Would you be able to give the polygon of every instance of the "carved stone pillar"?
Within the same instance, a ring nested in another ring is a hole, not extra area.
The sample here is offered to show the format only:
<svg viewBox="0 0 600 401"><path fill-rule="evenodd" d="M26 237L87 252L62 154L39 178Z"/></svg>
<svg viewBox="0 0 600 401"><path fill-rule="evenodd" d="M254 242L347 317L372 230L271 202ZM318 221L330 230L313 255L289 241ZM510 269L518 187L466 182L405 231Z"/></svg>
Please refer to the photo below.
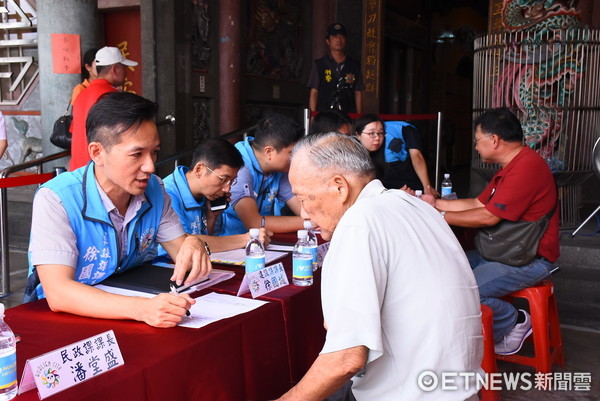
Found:
<svg viewBox="0 0 600 401"><path fill-rule="evenodd" d="M241 104L241 55L241 2L234 0L221 0L219 3L219 77L220 81L219 90L219 130L221 134L229 132L240 128Z"/></svg>

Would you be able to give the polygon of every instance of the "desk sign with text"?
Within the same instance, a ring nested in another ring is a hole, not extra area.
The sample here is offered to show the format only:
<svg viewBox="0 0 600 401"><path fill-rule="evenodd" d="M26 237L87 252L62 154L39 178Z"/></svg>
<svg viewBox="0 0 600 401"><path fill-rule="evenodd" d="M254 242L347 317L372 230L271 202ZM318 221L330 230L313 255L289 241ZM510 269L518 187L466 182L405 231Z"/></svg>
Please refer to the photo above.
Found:
<svg viewBox="0 0 600 401"><path fill-rule="evenodd" d="M240 296L250 291L253 298L256 298L272 291L283 287L289 285L289 283L282 262L275 264L245 275L239 289L237 295Z"/></svg>
<svg viewBox="0 0 600 401"><path fill-rule="evenodd" d="M330 242L326 242L317 246L317 260L318 266L319 268L323 266L323 262L328 251L329 250Z"/></svg>
<svg viewBox="0 0 600 401"><path fill-rule="evenodd" d="M40 400L76 385L82 382L100 375L114 368L124 365L124 361L113 331L110 330L78 342L68 345L34 358L27 360L19 388L19 394L23 393L37 387Z"/></svg>

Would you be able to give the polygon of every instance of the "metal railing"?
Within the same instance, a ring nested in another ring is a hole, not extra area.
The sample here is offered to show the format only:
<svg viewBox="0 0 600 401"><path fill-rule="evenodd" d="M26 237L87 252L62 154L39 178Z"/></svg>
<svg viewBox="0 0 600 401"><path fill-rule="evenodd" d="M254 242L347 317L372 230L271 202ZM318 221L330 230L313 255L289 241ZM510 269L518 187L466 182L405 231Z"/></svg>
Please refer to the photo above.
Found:
<svg viewBox="0 0 600 401"><path fill-rule="evenodd" d="M7 193L7 187L3 186L0 189L0 250L1 254L0 269L0 298L10 294L10 275L9 256L8 233L8 219L7 208L8 204ZM16 165L5 168L0 174L0 179L4 179L17 172L29 169L35 167L38 175L43 174L43 165L50 162L66 157L70 156L71 150L65 150L63 151ZM168 125L175 125L175 117L169 114L156 123L157 127ZM40 177L38 182L34 177L27 185L42 184L52 177ZM55 174L59 172L57 167ZM16 187L25 184L17 184Z"/></svg>
<svg viewBox="0 0 600 401"><path fill-rule="evenodd" d="M442 130L442 112L438 112L434 114L377 114L383 121L403 121L426 120L437 120L436 131L436 141L435 164L435 188L439 190L440 166L440 149ZM312 112L308 109L305 108L303 114L305 135L308 135L311 117L317 114L317 112ZM347 115L354 120L360 117L361 114L351 113Z"/></svg>
<svg viewBox="0 0 600 401"><path fill-rule="evenodd" d="M0 298L10 294L10 276L8 234L8 217L7 208L8 204L7 193L7 187L0 186L0 249L1 253L0 270ZM64 151L33 160L20 164L8 167L0 173L0 179L4 179L17 172L29 169L35 167L38 175L42 175L44 170L43 165L50 162L66 157L70 156L70 150L64 150ZM180 159L192 155L195 149L193 148L178 152L156 163L157 168L170 162L174 162L176 168ZM228 139L245 138L249 131L253 130L256 126L254 125L249 127L233 131L223 135L221 138ZM171 115L167 115L164 119L157 122L157 127L163 126L168 124L175 125L175 117ZM36 182L36 178L30 179L26 185L31 185L40 184L52 178L52 176L39 176Z"/></svg>
<svg viewBox="0 0 600 401"><path fill-rule="evenodd" d="M174 163L174 170L179 165L179 161L184 158L192 155L195 151L195 147L191 148L180 151L157 162L156 165L157 168L172 162ZM252 125L252 126L232 131L221 136L220 138L228 140L239 138L245 139L250 131L254 130L256 127L256 125Z"/></svg>
<svg viewBox="0 0 600 401"><path fill-rule="evenodd" d="M7 221L7 188L3 186L0 190L0 240L1 262L1 280L0 297L6 296L10 294L9 265L8 226ZM0 173L0 179L4 179L17 172L36 167L38 176L43 174L43 164L65 157L70 156L70 150L66 150L61 152L37 159L16 165L8 167ZM28 183L27 185L41 184L51 178L51 177L40 177L41 180Z"/></svg>

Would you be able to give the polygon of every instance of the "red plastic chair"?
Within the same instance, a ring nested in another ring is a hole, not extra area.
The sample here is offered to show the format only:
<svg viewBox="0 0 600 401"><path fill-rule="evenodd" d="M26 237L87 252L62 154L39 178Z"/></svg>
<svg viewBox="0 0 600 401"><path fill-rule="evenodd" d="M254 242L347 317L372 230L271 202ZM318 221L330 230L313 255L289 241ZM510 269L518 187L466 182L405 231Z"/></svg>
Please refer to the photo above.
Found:
<svg viewBox="0 0 600 401"><path fill-rule="evenodd" d="M482 318L483 349L484 353L483 360L481 366L484 371L489 374L497 372L496 356L494 350L493 327L493 312L488 306L481 304ZM500 392L494 390L482 388L480 393L481 395L480 401L500 401Z"/></svg>
<svg viewBox="0 0 600 401"><path fill-rule="evenodd" d="M536 372L545 373L550 373L552 364L557 364L564 367L564 359L563 346L556 303L553 282L546 280L537 285L514 292L505 297L506 301L515 298L526 298L529 304L533 331L534 356L530 357L516 354L512 355L496 355L497 359L534 367Z"/></svg>

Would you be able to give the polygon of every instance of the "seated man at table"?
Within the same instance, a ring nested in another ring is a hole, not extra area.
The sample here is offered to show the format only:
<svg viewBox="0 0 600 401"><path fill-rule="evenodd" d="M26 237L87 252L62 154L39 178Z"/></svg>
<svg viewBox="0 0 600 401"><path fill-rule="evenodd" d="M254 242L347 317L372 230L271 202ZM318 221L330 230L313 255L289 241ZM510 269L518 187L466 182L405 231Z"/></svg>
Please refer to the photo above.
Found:
<svg viewBox="0 0 600 401"><path fill-rule="evenodd" d="M523 266L513 266L485 259L475 250L466 252L479 285L481 302L492 309L494 319L493 326L496 354L513 354L519 351L525 338L531 334L531 318L525 310L517 310L510 302L504 301L500 297L537 283L549 276L559 255L559 214L556 209L557 205L556 185L547 163L533 150L523 144L523 133L521 125L516 116L507 109L493 109L479 116L475 123L474 143L476 149L485 163L499 164L501 168L477 198L448 200L438 199L433 202L449 224L461 227L492 227L504 220L515 221L537 221L554 211L546 230L539 241L536 259Z"/></svg>
<svg viewBox="0 0 600 401"><path fill-rule="evenodd" d="M302 137L302 132L298 124L288 117L275 113L270 113L258 122L254 137L249 137L235 145L240 152L244 160L244 166L240 170L235 184L231 186L231 206L222 213L223 227L222 235L244 234L251 228L263 227L272 232L277 233L292 232L303 228L303 220L298 216L300 208L297 200L293 197L287 175L289 168L291 150L296 142ZM296 216L282 216L276 215L276 207L281 208L285 203Z"/></svg>
<svg viewBox="0 0 600 401"><path fill-rule="evenodd" d="M25 295L25 301L46 297L51 309L90 317L139 320L156 327L168 327L176 325L195 301L187 295L160 294L152 298L134 297L111 294L94 287L110 275L141 265L155 254L156 243L160 243L177 263L171 279L179 284L183 282L186 271L191 271L184 282L189 283L211 272L211 264L203 242L199 237L185 234L159 179L152 174L160 144L154 119L157 107L155 103L131 93L115 92L102 97L91 109L86 123L88 147L92 162L72 172L62 174L43 185L36 194L33 204L31 238L29 248L29 274Z"/></svg>
<svg viewBox="0 0 600 401"><path fill-rule="evenodd" d="M347 135L351 135L351 129L352 121L344 112L337 110L321 111L313 118L310 125L309 134L316 134L328 132L339 132Z"/></svg>
<svg viewBox="0 0 600 401"><path fill-rule="evenodd" d="M367 150L353 138L337 133L305 137L294 149L290 171L290 180L294 193L302 206L302 213L321 229L321 237L331 241L322 269L322 305L327 334L324 348L302 380L280 400L322 400L337 392L332 399L392 401L421 399L442 400L478 399L473 382L456 381L457 389L453 391L442 391L431 386L432 374L440 378L443 372L479 373L482 359L481 315L477 286L466 257L454 235L438 213L423 201L401 190L386 190L379 180L374 179L375 171Z"/></svg>
<svg viewBox="0 0 600 401"><path fill-rule="evenodd" d="M178 166L175 171L164 179L165 190L170 195L173 209L177 212L185 232L194 235L199 235L202 240L209 245L210 249L217 252L241 248L245 247L250 238L248 233L225 236L217 236L222 227L218 227L220 211L211 211L211 202L222 197L229 197L231 186L235 184L239 169L243 166L244 162L241 155L234 145L221 138L210 138L203 141L196 147L192 160L191 167ZM263 228L259 239L267 246L270 240L270 233ZM165 249L159 246L159 256L166 255Z"/></svg>

